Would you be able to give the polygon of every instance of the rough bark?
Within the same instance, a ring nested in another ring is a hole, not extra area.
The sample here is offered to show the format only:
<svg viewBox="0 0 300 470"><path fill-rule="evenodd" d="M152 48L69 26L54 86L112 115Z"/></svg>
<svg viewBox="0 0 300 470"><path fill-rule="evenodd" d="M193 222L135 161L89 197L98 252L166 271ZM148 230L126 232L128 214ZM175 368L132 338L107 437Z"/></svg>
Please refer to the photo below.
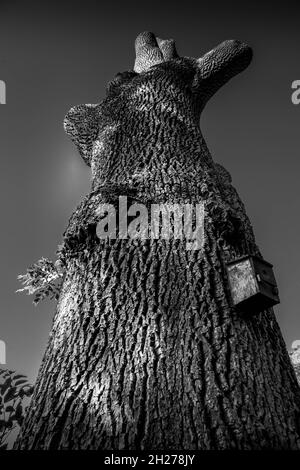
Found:
<svg viewBox="0 0 300 470"><path fill-rule="evenodd" d="M237 313L231 304L225 267L226 262L247 253L260 256L248 218L226 170L213 162L202 136L199 125L200 113L209 97L232 76L244 69L251 59L251 51L245 45L235 42L226 42L200 59L178 58L173 41L161 41L149 33L138 37L136 71L118 75L109 85L107 97L100 105L73 107L66 119L65 126L86 162L92 167L92 190L73 214L64 235L64 244L60 254L66 266L66 272L48 344L38 377L32 402L16 446L23 449L300 449L300 429L299 422L300 394L293 368L272 309L247 315ZM103 202L117 203L119 195L128 195L131 202L205 203L205 244L203 250L188 251L185 240L151 240L131 239L99 240L96 235L96 208Z"/></svg>

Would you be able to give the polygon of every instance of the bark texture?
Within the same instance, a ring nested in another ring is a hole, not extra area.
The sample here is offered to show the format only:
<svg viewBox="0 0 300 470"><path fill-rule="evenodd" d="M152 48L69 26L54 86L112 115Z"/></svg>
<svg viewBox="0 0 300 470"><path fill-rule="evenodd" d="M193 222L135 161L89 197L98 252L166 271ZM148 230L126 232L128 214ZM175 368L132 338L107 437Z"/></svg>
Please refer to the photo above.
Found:
<svg viewBox="0 0 300 470"><path fill-rule="evenodd" d="M260 255L244 207L232 185L229 173L213 161L202 136L199 125L200 114L207 100L230 78L245 68L251 60L251 49L238 41L227 41L200 59L178 58L173 41L163 41L148 32L137 37L135 71L119 74L109 85L106 99L98 105L82 105L71 109L65 120L65 127L92 171L92 187L90 193L73 214L64 235L64 242L60 256L67 268L48 344L38 377L32 402L16 445L18 449L287 449L300 449L300 400L299 387L280 331L272 309L251 315L238 314L231 305L225 266L225 262L246 254ZM96 235L97 207L104 202L117 205L119 195L127 195L131 202L156 203L190 203L205 202L205 242L203 250L188 251L185 240L151 240L131 239L99 240Z"/></svg>

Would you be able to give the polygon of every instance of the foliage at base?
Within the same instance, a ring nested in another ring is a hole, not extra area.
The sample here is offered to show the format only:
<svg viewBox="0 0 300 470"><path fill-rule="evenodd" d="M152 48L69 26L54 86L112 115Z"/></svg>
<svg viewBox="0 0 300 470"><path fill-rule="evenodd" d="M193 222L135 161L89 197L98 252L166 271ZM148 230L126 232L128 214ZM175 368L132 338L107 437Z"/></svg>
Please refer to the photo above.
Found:
<svg viewBox="0 0 300 470"><path fill-rule="evenodd" d="M11 433L18 427L20 427L23 421L26 410L24 404L24 400L32 395L33 391L33 386L29 384L26 376L7 369L0 369L0 450L6 450L8 445L7 440Z"/></svg>

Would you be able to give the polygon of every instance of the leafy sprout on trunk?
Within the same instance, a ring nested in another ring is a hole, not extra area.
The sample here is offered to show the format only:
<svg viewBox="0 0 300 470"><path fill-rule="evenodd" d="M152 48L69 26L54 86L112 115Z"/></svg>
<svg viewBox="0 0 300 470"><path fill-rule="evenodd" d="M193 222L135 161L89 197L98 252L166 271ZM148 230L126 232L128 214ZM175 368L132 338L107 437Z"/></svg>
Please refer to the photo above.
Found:
<svg viewBox="0 0 300 470"><path fill-rule="evenodd" d="M59 259L55 263L49 259L44 257L28 268L26 274L18 276L18 280L25 286L15 292L27 292L28 295L34 295L33 303L36 305L47 297L57 300L58 298L62 282L63 274L64 271L61 263Z"/></svg>

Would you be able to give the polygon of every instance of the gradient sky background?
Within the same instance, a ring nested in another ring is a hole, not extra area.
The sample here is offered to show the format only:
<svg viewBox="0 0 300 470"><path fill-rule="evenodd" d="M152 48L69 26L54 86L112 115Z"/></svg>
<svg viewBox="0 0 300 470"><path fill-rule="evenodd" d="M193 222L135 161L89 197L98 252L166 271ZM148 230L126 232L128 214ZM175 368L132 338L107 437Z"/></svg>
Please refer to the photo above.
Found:
<svg viewBox="0 0 300 470"><path fill-rule="evenodd" d="M183 1L179 3L153 0L147 3L127 1L95 2L20 2L0 0L0 78L7 84L7 104L0 106L1 248L0 338L7 343L7 367L26 373L34 381L47 342L55 307L53 302L47 301L34 308L31 297L14 293L18 287L17 275L25 272L28 266L43 256L53 257L69 216L89 189L89 170L81 160L74 146L64 133L62 123L64 116L71 106L82 103L97 103L104 97L106 84L117 72L132 69L134 60L134 39L139 32L149 30L164 38L175 38L180 55L200 56L225 39L236 38L248 42L254 49L254 59L249 69L226 85L209 103L202 117L202 130L214 159L222 164L231 172L234 184L241 195L253 224L258 243L266 260L273 263L280 291L281 304L274 309L289 348L293 340L300 339L300 317L299 313L300 277L299 231L300 107L291 103L291 83L300 77L300 6L295 2L284 2L276 7L273 2L241 2Z"/></svg>

